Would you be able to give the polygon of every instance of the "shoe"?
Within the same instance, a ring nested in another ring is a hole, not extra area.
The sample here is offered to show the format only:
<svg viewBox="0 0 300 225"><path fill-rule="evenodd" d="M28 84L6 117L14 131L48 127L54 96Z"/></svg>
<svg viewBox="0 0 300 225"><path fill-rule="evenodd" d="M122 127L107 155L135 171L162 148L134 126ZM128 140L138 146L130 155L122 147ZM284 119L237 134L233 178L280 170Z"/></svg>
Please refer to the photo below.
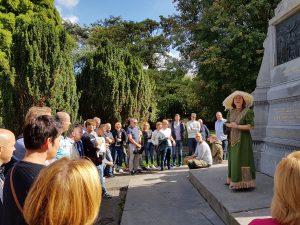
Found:
<svg viewBox="0 0 300 225"><path fill-rule="evenodd" d="M113 168L113 174L116 174L116 170L117 169Z"/></svg>
<svg viewBox="0 0 300 225"><path fill-rule="evenodd" d="M113 197L111 195L106 192L103 194L103 198L107 199L111 199Z"/></svg>
<svg viewBox="0 0 300 225"><path fill-rule="evenodd" d="M156 168L153 164L151 167L152 169L156 169Z"/></svg>
<svg viewBox="0 0 300 225"><path fill-rule="evenodd" d="M122 173L124 172L123 169L118 169L120 170L117 172Z"/></svg>
<svg viewBox="0 0 300 225"><path fill-rule="evenodd" d="M150 168L148 164L146 168L148 171Z"/></svg>
<svg viewBox="0 0 300 225"><path fill-rule="evenodd" d="M172 167L168 166L168 170L172 169L170 168Z"/></svg>
<svg viewBox="0 0 300 225"><path fill-rule="evenodd" d="M135 171L131 171L130 173L131 175L135 175Z"/></svg>
<svg viewBox="0 0 300 225"><path fill-rule="evenodd" d="M159 166L156 168L159 170L162 168Z"/></svg>

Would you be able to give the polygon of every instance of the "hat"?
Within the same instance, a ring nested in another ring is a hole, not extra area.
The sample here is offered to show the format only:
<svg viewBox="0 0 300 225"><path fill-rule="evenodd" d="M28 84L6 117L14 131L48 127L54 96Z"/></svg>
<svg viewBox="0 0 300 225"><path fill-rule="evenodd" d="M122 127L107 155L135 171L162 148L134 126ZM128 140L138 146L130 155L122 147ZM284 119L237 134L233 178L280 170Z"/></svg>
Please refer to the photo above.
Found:
<svg viewBox="0 0 300 225"><path fill-rule="evenodd" d="M232 105L234 97L239 95L242 96L245 102L245 106L247 107L251 107L253 105L253 101L254 99L252 95L248 93L241 91L235 91L227 97L223 102L223 107L224 105L225 109L229 110L233 108Z"/></svg>

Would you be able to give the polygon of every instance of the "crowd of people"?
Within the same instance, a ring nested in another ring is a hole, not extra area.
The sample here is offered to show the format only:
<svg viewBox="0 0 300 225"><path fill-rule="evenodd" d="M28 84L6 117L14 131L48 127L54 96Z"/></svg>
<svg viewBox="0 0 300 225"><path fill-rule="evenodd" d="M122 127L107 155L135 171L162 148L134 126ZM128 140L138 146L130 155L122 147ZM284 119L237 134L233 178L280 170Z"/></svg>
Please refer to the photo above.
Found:
<svg viewBox="0 0 300 225"><path fill-rule="evenodd" d="M101 198L111 198L105 187L105 178L112 177L117 173L127 172L132 175L140 173L144 170L163 170L182 166L184 161L192 168L207 167L213 163L222 163L223 157L223 149L216 135L210 135L208 129L201 120L197 122L195 114L192 114L191 120L186 125L180 120L180 115L176 114L173 121L163 120L156 123L156 130L151 130L149 122L143 122L139 125L136 118L130 118L128 127L124 128L120 122L116 122L113 127L110 123L102 124L100 118L96 117L86 120L83 124L71 123L70 116L67 112L58 112L53 116L50 107L40 107L34 106L29 109L25 117L23 132L16 138L10 130L0 129L0 162L2 166L0 171L1 183L1 224L50 224L48 217L60 211L61 217L53 217L54 224L60 224L60 220L68 216L70 222L79 218L59 206L58 199L66 199L77 207L85 207L84 204L76 206L77 202L71 202L72 195L84 191L86 195L90 191L97 195L98 204L94 203L95 208L100 206ZM194 143L189 145L189 152L191 159L183 160L183 141L186 130L190 139L194 139ZM68 178L76 170L73 175L78 186L81 182L81 187L74 187L74 192L67 193L74 181ZM91 169L86 169L92 164L98 175L90 179L85 178L85 174L93 173ZM83 213L80 217L92 221L99 211L93 211L88 219ZM205 142L209 139L212 144L212 153L208 144ZM42 218L38 211L44 212L46 216ZM199 165L196 160L206 162ZM94 191L95 188L99 188L100 192ZM64 182L59 185L59 179Z"/></svg>
<svg viewBox="0 0 300 225"><path fill-rule="evenodd" d="M250 130L254 127L254 114L250 108L253 102L253 97L245 92L236 91L223 101L223 105L229 110L227 120L223 118L221 111L216 113L215 134L211 134L201 119L197 120L195 112L191 114L191 118L186 124L181 120L180 115L176 114L171 122L165 119L156 123L156 130L151 130L149 123L145 121L139 125L137 118L130 118L128 127L124 128L120 122L116 122L113 127L110 123L102 124L100 118L87 119L83 124L71 124L70 115L66 112L58 112L53 116L49 107L33 107L28 110L23 131L16 139L14 134L10 130L0 129L0 225L21 224L38 225L55 224L59 225L68 224L93 224L98 215L102 198L111 198L105 187L105 178L127 171L131 176L146 170L163 170L182 166L185 162L190 169L205 168L217 163L222 163L224 159L228 159L228 176L225 184L231 189L236 190L255 187L255 171ZM299 153L295 153L282 160L276 171L275 178L275 190L272 208L273 218L269 224L298 224L285 222L293 220L292 215L287 215L291 211L283 212L287 207L298 207L296 202L289 203L292 197L283 196L281 192L286 189L281 184L288 181L294 196L298 196L295 178L289 182L286 178L281 182L286 173L285 168L291 173L298 169L300 175L299 164ZM187 132L189 152L188 156L183 159L183 144L185 132ZM284 202L286 208L278 207L279 202ZM265 224L260 219L251 224ZM146 165L144 166L143 155Z"/></svg>

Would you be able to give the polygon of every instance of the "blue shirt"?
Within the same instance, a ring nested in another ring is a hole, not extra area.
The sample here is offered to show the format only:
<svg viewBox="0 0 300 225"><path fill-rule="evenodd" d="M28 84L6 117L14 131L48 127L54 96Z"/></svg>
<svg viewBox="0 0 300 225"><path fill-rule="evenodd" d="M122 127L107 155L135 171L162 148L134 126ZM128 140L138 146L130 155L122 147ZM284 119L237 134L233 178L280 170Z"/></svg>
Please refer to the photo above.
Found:
<svg viewBox="0 0 300 225"><path fill-rule="evenodd" d="M215 123L215 128L217 139L220 141L227 140L227 135L224 134L223 129L223 124L227 121L224 119L220 120L222 121L217 120Z"/></svg>
<svg viewBox="0 0 300 225"><path fill-rule="evenodd" d="M137 143L140 143L140 131L139 127L137 127L131 128L133 127L128 127L127 132L128 136L130 134L132 135L132 139ZM129 143L131 144L130 141Z"/></svg>

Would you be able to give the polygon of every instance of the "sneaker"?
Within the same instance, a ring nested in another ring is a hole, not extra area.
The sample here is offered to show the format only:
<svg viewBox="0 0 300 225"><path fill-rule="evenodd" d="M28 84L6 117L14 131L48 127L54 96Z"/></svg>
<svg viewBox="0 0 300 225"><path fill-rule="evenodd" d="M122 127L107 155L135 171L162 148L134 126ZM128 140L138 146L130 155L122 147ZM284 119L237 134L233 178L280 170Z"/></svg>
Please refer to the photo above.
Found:
<svg viewBox="0 0 300 225"><path fill-rule="evenodd" d="M152 169L156 169L156 168L153 164L151 167Z"/></svg>
<svg viewBox="0 0 300 225"><path fill-rule="evenodd" d="M159 170L162 168L159 166L156 168Z"/></svg>
<svg viewBox="0 0 300 225"><path fill-rule="evenodd" d="M123 173L124 172L123 169L119 169L119 173Z"/></svg>
<svg viewBox="0 0 300 225"><path fill-rule="evenodd" d="M133 171L130 172L131 175L135 175L135 172Z"/></svg>
<svg viewBox="0 0 300 225"><path fill-rule="evenodd" d="M116 174L116 170L117 169L113 168L113 174Z"/></svg>
<svg viewBox="0 0 300 225"><path fill-rule="evenodd" d="M111 195L106 192L103 194L103 198L107 199L111 199L113 197Z"/></svg>
<svg viewBox="0 0 300 225"><path fill-rule="evenodd" d="M148 171L150 168L148 164L146 168Z"/></svg>

